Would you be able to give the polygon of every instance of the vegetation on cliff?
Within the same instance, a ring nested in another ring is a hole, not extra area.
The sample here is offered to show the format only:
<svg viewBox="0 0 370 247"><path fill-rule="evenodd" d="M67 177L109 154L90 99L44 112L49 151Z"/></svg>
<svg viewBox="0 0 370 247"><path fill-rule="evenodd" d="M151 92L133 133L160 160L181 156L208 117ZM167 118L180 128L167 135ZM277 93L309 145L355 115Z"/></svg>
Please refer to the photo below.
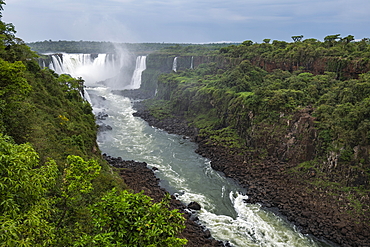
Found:
<svg viewBox="0 0 370 247"><path fill-rule="evenodd" d="M15 27L0 21L0 236L0 246L169 246L182 246L187 240L177 238L176 234L184 228L182 215L176 210L168 210L168 198L154 204L150 198L142 194L131 194L115 171L102 160L99 149L96 144L96 136L97 128L90 104L82 98L83 80L64 75L58 75L48 69L41 69L36 60L36 54L21 40L15 37ZM4 1L0 1L0 10L3 10Z"/></svg>
<svg viewBox="0 0 370 247"><path fill-rule="evenodd" d="M218 54L212 53L207 61L204 53L193 59L206 61L195 65L194 69L184 69L160 75L158 79L156 98L146 101L153 115L159 118L178 116L184 117L190 125L199 128L199 136L209 144L223 147L230 155L240 157L245 167L271 159L285 163L287 169L281 172L306 184L308 189L301 193L312 193L320 191L332 200L342 214L350 215L355 223L369 225L370 161L370 65L369 61L370 49L369 38L354 42L353 35L342 38L337 35L328 35L323 42L312 39L302 40L297 38L293 43L266 40L260 44L255 44L251 41L246 41L239 45L221 48ZM156 56L163 57L165 53L151 54L153 61ZM182 56L179 52L178 59Z"/></svg>

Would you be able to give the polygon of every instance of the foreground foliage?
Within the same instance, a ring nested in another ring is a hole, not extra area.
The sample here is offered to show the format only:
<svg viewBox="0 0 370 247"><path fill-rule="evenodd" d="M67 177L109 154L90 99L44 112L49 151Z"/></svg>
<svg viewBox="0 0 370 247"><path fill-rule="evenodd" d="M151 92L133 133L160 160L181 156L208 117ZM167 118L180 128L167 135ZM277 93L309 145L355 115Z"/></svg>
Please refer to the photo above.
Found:
<svg viewBox="0 0 370 247"><path fill-rule="evenodd" d="M62 173L62 182L58 185L57 181L60 176L56 163L52 160L40 167L38 155L30 144L15 144L10 137L0 135L0 202L0 238L1 246L72 246L181 246L186 244L186 240L174 237L178 232L184 228L184 217L176 210L168 210L169 197L159 203L152 203L151 199L141 193L134 194L114 188L88 204L87 195L91 197L94 185L93 180L99 175L101 167L95 160L84 161L80 156L68 156L66 165ZM50 193L56 187L60 189L60 193Z"/></svg>
<svg viewBox="0 0 370 247"><path fill-rule="evenodd" d="M0 246L15 246L19 245L26 246L33 246L38 245L45 246L51 244L54 234L52 224L47 220L50 216L52 211L52 200L46 196L47 192L56 184L57 165L52 161L40 167L37 154L30 144L25 144L17 145L12 142L11 138L0 134L0 213Z"/></svg>
<svg viewBox="0 0 370 247"><path fill-rule="evenodd" d="M188 242L184 239L175 238L175 234L184 228L184 218L175 210L169 211L167 208L170 198L169 196L163 201L159 203L152 203L150 198L141 193L135 194L129 193L125 191L118 192L114 189L107 193L100 201L91 206L91 211L94 223L93 225L92 234L87 234L82 237L77 246L94 246L96 245L103 246L182 246Z"/></svg>
<svg viewBox="0 0 370 247"><path fill-rule="evenodd" d="M26 46L23 41L15 37L15 27L11 24L6 24L0 21L0 246L167 246L181 246L188 241L175 237L184 227L184 219L180 213L167 207L167 199L160 203L152 203L151 199L141 193L135 194L129 192L117 173L103 161L96 143L97 128L90 104L82 98L83 80L72 78L67 75L58 75L48 69L41 69L35 59L37 55ZM0 1L0 10L3 10L4 1Z"/></svg>

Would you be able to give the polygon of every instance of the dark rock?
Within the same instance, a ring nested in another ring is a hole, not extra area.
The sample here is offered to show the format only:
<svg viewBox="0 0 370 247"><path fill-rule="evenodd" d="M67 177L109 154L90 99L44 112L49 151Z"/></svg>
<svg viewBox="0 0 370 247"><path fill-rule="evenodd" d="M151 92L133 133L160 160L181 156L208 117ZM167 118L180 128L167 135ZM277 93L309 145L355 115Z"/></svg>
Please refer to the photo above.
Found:
<svg viewBox="0 0 370 247"><path fill-rule="evenodd" d="M101 112L99 112L96 116L97 119L100 120L106 120L106 119L108 116L108 114Z"/></svg>
<svg viewBox="0 0 370 247"><path fill-rule="evenodd" d="M207 228L204 232L205 235L203 235L207 238L210 238L211 236L211 234L209 230Z"/></svg>
<svg viewBox="0 0 370 247"><path fill-rule="evenodd" d="M101 132L108 131L112 130L112 127L109 125L107 125L103 123L97 125L99 125L99 131Z"/></svg>
<svg viewBox="0 0 370 247"><path fill-rule="evenodd" d="M188 204L187 208L189 209L196 210L200 210L201 209L201 205L199 203L195 202L192 202Z"/></svg>
<svg viewBox="0 0 370 247"><path fill-rule="evenodd" d="M196 214L191 214L189 219L193 221L198 221L199 219Z"/></svg>

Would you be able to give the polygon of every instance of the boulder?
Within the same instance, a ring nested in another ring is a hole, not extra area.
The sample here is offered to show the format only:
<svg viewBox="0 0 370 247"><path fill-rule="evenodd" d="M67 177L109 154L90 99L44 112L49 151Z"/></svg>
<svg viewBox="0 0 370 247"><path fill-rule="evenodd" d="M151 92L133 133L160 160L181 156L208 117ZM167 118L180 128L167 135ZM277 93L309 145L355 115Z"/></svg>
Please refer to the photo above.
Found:
<svg viewBox="0 0 370 247"><path fill-rule="evenodd" d="M99 124L99 131L104 132L102 131L107 131L112 130L112 127L109 125L107 125L103 123L101 124Z"/></svg>
<svg viewBox="0 0 370 247"><path fill-rule="evenodd" d="M200 210L201 209L201 205L199 203L195 202L192 202L188 204L187 208L189 209L196 210Z"/></svg>

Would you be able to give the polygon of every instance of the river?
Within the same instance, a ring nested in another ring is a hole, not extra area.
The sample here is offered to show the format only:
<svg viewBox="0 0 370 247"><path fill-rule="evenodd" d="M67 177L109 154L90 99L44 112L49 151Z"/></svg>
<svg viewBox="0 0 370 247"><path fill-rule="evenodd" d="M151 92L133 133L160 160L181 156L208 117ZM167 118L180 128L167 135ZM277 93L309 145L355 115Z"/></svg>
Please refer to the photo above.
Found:
<svg viewBox="0 0 370 247"><path fill-rule="evenodd" d="M97 140L101 151L111 156L120 157L126 160L134 160L148 163L149 166L158 168L155 175L161 179L161 185L171 193L175 193L182 202L186 204L195 201L201 204L202 208L198 214L201 224L207 227L215 239L228 242L233 246L296 246L330 246L299 233L296 228L271 212L261 209L260 205L246 203L242 200L247 198L245 189L241 188L235 182L212 169L209 160L195 153L196 144L180 136L167 133L159 129L151 127L143 120L132 116L133 111L131 99L118 95L112 94L110 88L101 86L91 87L87 90L90 96L95 114L104 113L108 115L103 124L111 126L112 130L100 132Z"/></svg>
<svg viewBox="0 0 370 247"><path fill-rule="evenodd" d="M88 99L92 105L95 115L107 114L104 120L98 120L100 124L109 125L113 129L99 132L97 141L102 152L114 157L121 157L126 160L134 160L147 163L149 166L158 168L155 175L161 179L161 185L185 204L196 201L203 207L198 213L199 223L208 228L215 239L228 242L233 246L245 247L246 246L270 247L282 246L290 247L317 246L331 246L308 236L301 234L295 227L273 213L262 209L260 205L244 203L246 190L242 188L235 182L212 169L209 160L195 153L196 144L180 136L167 133L159 129L151 127L143 120L132 115L133 111L131 99L111 93L112 87L107 83L96 82L105 78L91 78L100 71L106 71L106 58L101 54L94 60L82 55L68 55L63 55L63 61L54 61L54 69L59 65L57 73L68 73L75 77L81 76L86 80ZM137 88L140 83L133 80L125 88L133 87ZM117 86L116 80L112 81L115 90ZM142 62L145 66L145 58L136 60ZM142 78L134 72L134 78ZM110 69L115 67L108 64ZM124 59L120 59L121 63L124 63Z"/></svg>

